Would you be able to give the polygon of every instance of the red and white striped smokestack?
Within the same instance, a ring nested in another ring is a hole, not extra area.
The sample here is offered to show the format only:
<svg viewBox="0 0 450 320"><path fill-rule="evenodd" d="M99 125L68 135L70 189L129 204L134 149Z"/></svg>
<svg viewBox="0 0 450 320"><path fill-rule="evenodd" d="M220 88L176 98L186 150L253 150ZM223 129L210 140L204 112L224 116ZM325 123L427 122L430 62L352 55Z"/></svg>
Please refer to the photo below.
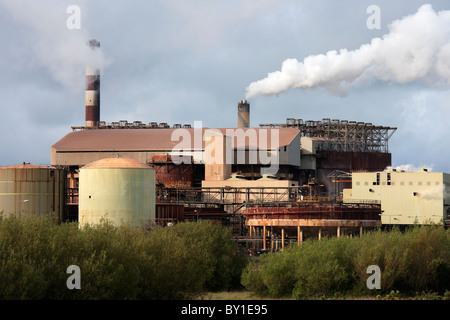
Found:
<svg viewBox="0 0 450 320"><path fill-rule="evenodd" d="M85 103L85 127L97 127L99 123L100 119L100 70L97 68L88 64L86 67L86 80ZM100 47L100 42L94 39L89 41L89 45L93 51Z"/></svg>

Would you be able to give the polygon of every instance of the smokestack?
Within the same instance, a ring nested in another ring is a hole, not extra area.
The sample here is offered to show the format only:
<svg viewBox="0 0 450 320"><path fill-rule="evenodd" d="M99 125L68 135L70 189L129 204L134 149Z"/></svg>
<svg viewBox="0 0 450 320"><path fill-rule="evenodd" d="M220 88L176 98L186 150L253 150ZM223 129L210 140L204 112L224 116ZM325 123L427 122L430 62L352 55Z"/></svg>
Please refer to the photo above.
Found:
<svg viewBox="0 0 450 320"><path fill-rule="evenodd" d="M86 80L85 103L85 127L93 128L98 126L100 119L100 70L88 64L86 67ZM89 41L89 45L93 51L94 50L100 47L100 42L94 39Z"/></svg>
<svg viewBox="0 0 450 320"><path fill-rule="evenodd" d="M250 124L250 106L247 100L240 100L238 104L238 128L248 128Z"/></svg>

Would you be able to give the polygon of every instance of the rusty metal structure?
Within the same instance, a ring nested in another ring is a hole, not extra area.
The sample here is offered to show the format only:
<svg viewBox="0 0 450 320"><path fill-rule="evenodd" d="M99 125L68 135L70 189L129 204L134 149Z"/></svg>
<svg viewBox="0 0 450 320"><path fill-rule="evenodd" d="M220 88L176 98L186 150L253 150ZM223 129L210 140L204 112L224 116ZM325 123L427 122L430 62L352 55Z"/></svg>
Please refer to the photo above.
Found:
<svg viewBox="0 0 450 320"><path fill-rule="evenodd" d="M397 129L394 127L375 125L369 123L325 118L320 121L307 120L291 118L287 118L286 123L282 124L260 124L260 127L273 128L294 128L299 130L301 137L312 139L316 142L318 148L306 156L314 159L315 166L309 170L304 170L301 174L302 179L306 181L311 178L316 178L323 186L322 192L334 197L341 196L343 189L347 187L351 184L351 172L358 171L382 171L391 165L391 153L389 153L389 140ZM336 188L335 178L333 181L332 173L338 171L345 172L349 174L347 181L339 183L339 188Z"/></svg>
<svg viewBox="0 0 450 320"><path fill-rule="evenodd" d="M177 223L185 221L185 213L184 206L179 204L157 203L155 205L155 218L145 218L140 220L140 225L144 230L151 231L156 228L173 226Z"/></svg>
<svg viewBox="0 0 450 320"><path fill-rule="evenodd" d="M344 120L324 118L320 121L307 120L291 118L288 117L285 124L260 124L260 127L289 127L299 129L302 136L323 138L327 141L323 145L323 151L352 152L371 152L388 153L388 141L395 132L397 128L393 127L375 125L368 123Z"/></svg>
<svg viewBox="0 0 450 320"><path fill-rule="evenodd" d="M253 249L266 249L266 245L274 239L281 242L281 248L286 243L284 238L285 232L296 235L295 240L301 242L306 237L318 238L330 235L352 235L361 234L366 229L381 227L381 205L379 201L357 201L345 203L326 197L317 197L303 196L300 187L278 188L226 188L158 188L158 202L184 205L184 216L187 221L195 221L199 219L207 219L220 222L232 227L236 240ZM302 236L297 235L301 230ZM266 234L271 240L267 241Z"/></svg>
<svg viewBox="0 0 450 320"><path fill-rule="evenodd" d="M4 216L14 215L26 217L39 217L51 215L55 215L55 218L62 220L65 205L64 200L64 184L65 182L64 171L59 169L23 163L24 164L0 168L0 213Z"/></svg>
<svg viewBox="0 0 450 320"><path fill-rule="evenodd" d="M302 201L293 203L273 205L272 203L268 204L249 205L244 215L246 218L248 226L272 226L281 227L285 226L332 227L342 226L353 227L374 227L381 226L381 206L379 202L373 201L369 201L354 203L347 203L327 201Z"/></svg>
<svg viewBox="0 0 450 320"><path fill-rule="evenodd" d="M172 161L172 157L169 155L154 155L150 161L147 163L154 168L156 173L156 184L161 186L168 187L192 187L194 182L194 171L197 169L191 164L176 164Z"/></svg>
<svg viewBox="0 0 450 320"><path fill-rule="evenodd" d="M252 252L283 249L286 244L293 243L301 244L305 239L310 238L320 239L325 236L361 236L365 230L381 227L381 204L376 202L344 203L319 201L321 202L299 202L274 206L270 204L251 206L243 215L248 232L246 236L238 237L237 240L245 243L246 247Z"/></svg>

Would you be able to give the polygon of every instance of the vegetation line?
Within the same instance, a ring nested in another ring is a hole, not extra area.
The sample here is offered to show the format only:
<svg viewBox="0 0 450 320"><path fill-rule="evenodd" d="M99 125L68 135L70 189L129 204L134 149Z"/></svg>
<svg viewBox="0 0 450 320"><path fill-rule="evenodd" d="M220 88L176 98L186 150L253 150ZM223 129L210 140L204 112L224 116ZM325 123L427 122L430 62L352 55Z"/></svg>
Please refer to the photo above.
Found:
<svg viewBox="0 0 450 320"><path fill-rule="evenodd" d="M179 223L170 227L156 229L150 232L126 226L117 227L105 222L98 225L79 229L76 223L59 224L51 218L20 218L11 216L0 220L0 299L152 299L219 299L223 296L233 299L247 299L257 297L268 299L336 299L364 297L370 299L395 299L407 296L414 296L437 299L450 299L450 231L441 227L431 226L415 227L405 231L394 230L370 232L359 238L324 238L320 240L307 240L300 246L294 245L288 246L281 252L271 253L252 258L240 253L237 243L232 238L230 229L206 221ZM381 289L368 289L366 282L369 275L366 268L371 265L377 265L381 271ZM78 266L80 271L81 289L68 288L68 266ZM219 292L230 292L224 295Z"/></svg>

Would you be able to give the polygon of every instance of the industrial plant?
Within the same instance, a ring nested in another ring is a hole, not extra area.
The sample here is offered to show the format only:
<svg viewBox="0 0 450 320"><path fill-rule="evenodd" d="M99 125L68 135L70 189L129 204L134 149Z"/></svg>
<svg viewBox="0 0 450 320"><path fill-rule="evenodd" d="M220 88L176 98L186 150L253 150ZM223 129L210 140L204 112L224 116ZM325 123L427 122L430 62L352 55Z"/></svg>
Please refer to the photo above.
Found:
<svg viewBox="0 0 450 320"><path fill-rule="evenodd" d="M205 219L230 226L237 241L252 250L277 250L290 243L300 243L306 239L328 236L361 236L366 230L396 225L403 226L418 224L442 224L444 228L449 226L450 196L446 191L450 178L448 174L428 171L408 172L392 169L389 140L398 128L362 122L326 118L319 121L287 118L285 123L269 123L252 126L250 102L246 100L237 101L237 126L233 128L205 128L190 124L179 123L175 124L120 120L116 122L102 122L100 115L100 71L94 67L86 66L85 126L72 126L70 131L51 146L51 167L43 167L25 163L15 166L0 168L0 210L5 214L40 216L51 212L57 214L61 222L78 221L80 227L107 219L117 224L124 223L139 227L169 226L178 222ZM97 40L91 40L90 44L93 50L101 45Z"/></svg>

